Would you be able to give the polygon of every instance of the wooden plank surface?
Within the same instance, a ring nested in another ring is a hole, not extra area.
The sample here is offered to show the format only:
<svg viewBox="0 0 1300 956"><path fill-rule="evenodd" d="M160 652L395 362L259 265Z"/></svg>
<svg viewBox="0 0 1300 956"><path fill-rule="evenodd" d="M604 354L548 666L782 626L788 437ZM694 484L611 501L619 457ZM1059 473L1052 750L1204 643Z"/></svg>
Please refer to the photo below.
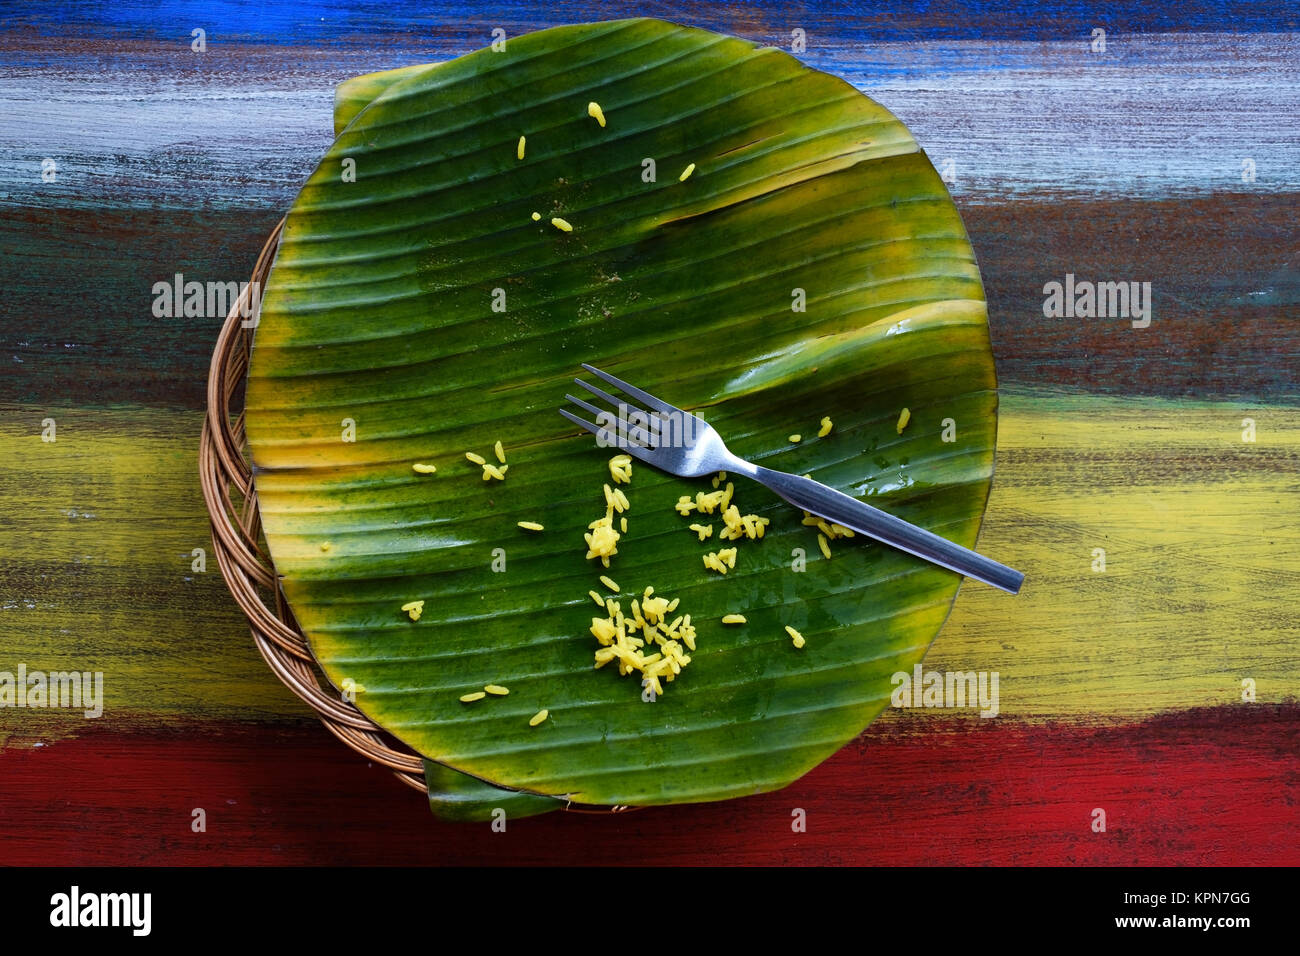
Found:
<svg viewBox="0 0 1300 956"><path fill-rule="evenodd" d="M1294 13L1264 5L1081 3L882 5L510 3L485 12L411 1L180 5L124 1L55 9L24 2L6 8L0 50L8 68L0 81L0 239L7 289L0 317L0 671L74 669L104 672L104 716L89 720L70 710L0 708L0 831L16 863L636 862L837 863L1295 863L1300 861L1297 634L1300 315L1294 220L1300 177L1300 70ZM952 160L953 188L983 268L1003 392L997 471L980 545L1030 574L1018 600L968 584L927 659L927 669L1000 673L999 711L890 710L863 737L787 791L723 805L646 811L611 820L559 814L512 823L506 835L433 821L419 797L332 739L264 667L212 561L195 461L206 371L219 317L155 318L151 286L178 273L200 281L245 279L260 243L328 144L333 85L352 74L455 56L488 43L491 34L622 15L659 15L783 46L804 29L806 63L841 74L906 120L938 167ZM1079 279L1152 282L1152 325L1043 316L1044 283ZM207 833L190 830L192 808L208 810ZM807 833L790 830L792 809L807 810ZM41 441L44 419L57 420L58 442ZM1108 30L1104 55L1089 45L1096 27ZM207 30L204 53L190 50L192 29ZM209 550L207 570L194 571L194 547ZM1108 831L1093 832L1095 809L1107 811ZM54 183L41 178L44 158L58 164Z"/></svg>

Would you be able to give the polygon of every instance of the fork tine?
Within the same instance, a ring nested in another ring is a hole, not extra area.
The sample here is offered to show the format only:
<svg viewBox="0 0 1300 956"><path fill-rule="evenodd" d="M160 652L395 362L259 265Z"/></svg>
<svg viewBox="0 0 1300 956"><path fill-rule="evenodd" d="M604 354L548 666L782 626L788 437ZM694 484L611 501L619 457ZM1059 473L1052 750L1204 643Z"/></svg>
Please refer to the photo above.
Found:
<svg viewBox="0 0 1300 956"><path fill-rule="evenodd" d="M685 414L682 410L591 365L583 363L581 367L599 377L616 388L635 398L650 408L660 412L668 413Z"/></svg>
<svg viewBox="0 0 1300 956"><path fill-rule="evenodd" d="M597 418L604 414L610 414L609 410L602 410L587 402L570 394L566 394L565 398L582 408Z"/></svg>
<svg viewBox="0 0 1300 956"><path fill-rule="evenodd" d="M559 413L574 424L596 435L598 441L612 437L617 448L633 455L646 462L654 464L654 450L629 440L625 435L615 433L610 429L587 421L563 409L559 409Z"/></svg>
<svg viewBox="0 0 1300 956"><path fill-rule="evenodd" d="M652 447L655 443L658 435L643 427L631 425L621 417L615 417L618 432L625 435L628 439L645 447ZM567 399L592 414L595 419L599 423L602 416L615 414L607 410L602 410L572 395L565 394ZM600 427L610 431L615 430L606 424ZM638 412L643 415L646 413Z"/></svg>
<svg viewBox="0 0 1300 956"><path fill-rule="evenodd" d="M587 421L571 413L564 409L559 409L559 413L573 423L589 431L598 436L610 434L609 430L603 427Z"/></svg>
<svg viewBox="0 0 1300 956"><path fill-rule="evenodd" d="M643 410L625 400L616 397L596 386L591 385L575 377L574 382L608 404L616 411L620 406L626 406L629 412L638 412L646 414Z"/></svg>
<svg viewBox="0 0 1300 956"><path fill-rule="evenodd" d="M586 389L594 395L608 403L615 410L622 408L627 409L628 417L636 415L645 419L646 427L627 424L628 429L640 432L644 437L637 437L633 439L647 446L653 445L657 442L662 419L656 416L662 413L647 412L638 406L630 404L594 386L575 378L574 382ZM598 417L603 412L589 404L578 399L572 395L565 395L568 399L583 407ZM618 418L621 428L625 423L624 416Z"/></svg>

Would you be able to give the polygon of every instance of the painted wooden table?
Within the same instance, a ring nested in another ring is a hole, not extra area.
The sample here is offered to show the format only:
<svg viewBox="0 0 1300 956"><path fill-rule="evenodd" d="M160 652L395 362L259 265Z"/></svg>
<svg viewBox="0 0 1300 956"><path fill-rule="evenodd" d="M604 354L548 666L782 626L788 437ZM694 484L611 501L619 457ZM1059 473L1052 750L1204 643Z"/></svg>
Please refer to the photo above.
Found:
<svg viewBox="0 0 1300 956"><path fill-rule="evenodd" d="M8 863L1236 863L1300 863L1300 668L1295 611L1300 590L1300 289L1294 219L1300 176L1300 17L1274 5L1083 3L816 4L504 3L485 9L401 0L182 4L121 1L60 8L22 1L6 7L0 43L0 227L5 295L0 305L0 829ZM434 821L419 797L333 740L264 667L214 565L195 465L206 370L220 315L169 315L155 305L157 283L246 279L259 245L329 142L332 86L362 72L452 57L530 28L627 15L658 15L785 47L879 99L909 125L949 183L981 259L1003 392L995 482L980 545L1029 574L1020 598L968 584L925 662L926 671L999 674L997 716L972 708L894 708L829 762L784 791L738 801L597 818L560 814L512 822L506 831ZM4 698L20 671L102 673L102 715ZM1053 314L1053 286L1134 282L1147 315Z"/></svg>

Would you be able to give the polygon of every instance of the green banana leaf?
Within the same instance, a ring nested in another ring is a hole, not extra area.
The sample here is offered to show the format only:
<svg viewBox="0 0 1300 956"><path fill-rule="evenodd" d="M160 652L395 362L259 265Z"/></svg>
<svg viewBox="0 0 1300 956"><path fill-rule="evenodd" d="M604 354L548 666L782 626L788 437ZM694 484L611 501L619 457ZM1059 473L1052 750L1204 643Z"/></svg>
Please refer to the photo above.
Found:
<svg viewBox="0 0 1300 956"><path fill-rule="evenodd" d="M425 774L431 811L440 819L456 822L484 822L493 820L503 814L506 820L535 816L563 808L564 804L553 797L503 789L432 761L424 760Z"/></svg>
<svg viewBox="0 0 1300 956"><path fill-rule="evenodd" d="M737 567L723 578L700 561L719 541L699 542L672 504L709 486L634 466L628 529L608 573L623 587L622 604L649 585L692 615L700 637L690 665L651 702L612 666L594 671L590 597L604 568L584 558L587 523L603 514L608 452L556 414L580 362L594 363L710 420L739 455L816 478L966 545L974 545L991 478L997 395L982 287L966 233L940 179L903 124L864 95L776 50L656 20L627 20L548 30L405 75L341 103L355 114L294 202L264 299L247 386L247 424L266 536L288 600L330 680L356 682L361 710L431 760L491 784L582 804L639 805L722 799L786 786L859 734L888 703L893 675L920 661L951 607L959 578L864 538L834 540L829 561L800 514L757 485L737 483L736 504L772 520L763 540L737 542ZM511 466L505 482L484 482L464 452L487 456L500 438ZM463 704L458 698L494 682L511 693ZM427 602L417 623L399 609L416 598ZM587 116L588 101L601 103L607 127ZM796 650L784 627L801 630L808 644ZM437 464L437 475L414 474L412 462ZM823 415L835 421L828 437L815 437ZM744 612L747 625L721 625L730 612ZM521 519L544 523L540 534L520 530ZM544 707L551 717L534 728L528 719Z"/></svg>
<svg viewBox="0 0 1300 956"><path fill-rule="evenodd" d="M557 799L501 788L426 759L424 763L426 784L431 811L440 819L462 822L484 822L492 819L495 813L502 811L512 818L528 817L560 809L565 805ZM389 87L428 66L413 66L367 74L346 80L336 88L333 118L334 133L337 137L363 108Z"/></svg>
<svg viewBox="0 0 1300 956"><path fill-rule="evenodd" d="M333 132L336 137L347 127L356 116L380 94L397 83L429 68L426 64L371 73L352 78L339 84L335 91L333 118Z"/></svg>

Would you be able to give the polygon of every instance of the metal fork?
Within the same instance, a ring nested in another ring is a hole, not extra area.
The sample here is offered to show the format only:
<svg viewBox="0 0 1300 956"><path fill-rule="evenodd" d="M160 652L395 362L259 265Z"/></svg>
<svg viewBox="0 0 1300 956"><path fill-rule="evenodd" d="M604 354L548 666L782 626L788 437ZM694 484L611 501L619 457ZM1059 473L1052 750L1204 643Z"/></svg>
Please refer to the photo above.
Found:
<svg viewBox="0 0 1300 956"><path fill-rule="evenodd" d="M592 366L583 363L582 367L640 404L625 401L579 379L573 381L611 408L605 410L570 394L566 398L595 417L590 422L561 408L560 415L594 434L603 444L616 446L651 466L681 477L697 477L720 471L735 472L756 480L796 507L950 570L1014 594L1019 592L1024 574L811 479L755 465L730 453L719 433L702 419Z"/></svg>

